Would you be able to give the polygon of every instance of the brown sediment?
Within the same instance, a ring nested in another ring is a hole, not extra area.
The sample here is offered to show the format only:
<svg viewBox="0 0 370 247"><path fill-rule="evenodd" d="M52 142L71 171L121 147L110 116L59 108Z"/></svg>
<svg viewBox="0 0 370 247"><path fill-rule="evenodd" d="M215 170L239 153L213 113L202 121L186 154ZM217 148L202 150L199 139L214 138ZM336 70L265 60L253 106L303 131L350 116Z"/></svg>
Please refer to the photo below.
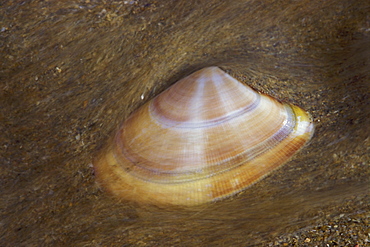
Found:
<svg viewBox="0 0 370 247"><path fill-rule="evenodd" d="M124 245L139 246L242 246L249 245L276 246L367 245L368 241L369 183L369 102L369 38L368 1L331 0L327 1L146 1L66 1L3 1L0 10L0 131L0 177L2 194L0 202L0 246L38 246L43 245L78 246L101 245L120 246ZM299 106L311 113L316 126L313 141L284 167L234 198L190 210L141 206L124 201L119 203L101 191L96 185L91 160L120 124L133 111L183 77L201 68L216 65L255 89Z"/></svg>

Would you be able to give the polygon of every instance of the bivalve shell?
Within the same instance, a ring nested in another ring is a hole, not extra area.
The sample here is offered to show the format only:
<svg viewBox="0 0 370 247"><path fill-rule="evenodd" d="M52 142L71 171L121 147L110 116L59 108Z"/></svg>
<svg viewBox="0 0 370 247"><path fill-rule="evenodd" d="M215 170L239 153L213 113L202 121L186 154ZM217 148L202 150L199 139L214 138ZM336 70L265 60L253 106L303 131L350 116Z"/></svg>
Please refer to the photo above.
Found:
<svg viewBox="0 0 370 247"><path fill-rule="evenodd" d="M289 160L312 136L314 128L309 114L298 107L280 102L266 95L260 94L235 79L217 67L209 67L200 70L179 81L133 113L122 125L112 140L94 163L97 179L109 191L120 198L151 204L193 205L214 201L234 194L246 188Z"/></svg>

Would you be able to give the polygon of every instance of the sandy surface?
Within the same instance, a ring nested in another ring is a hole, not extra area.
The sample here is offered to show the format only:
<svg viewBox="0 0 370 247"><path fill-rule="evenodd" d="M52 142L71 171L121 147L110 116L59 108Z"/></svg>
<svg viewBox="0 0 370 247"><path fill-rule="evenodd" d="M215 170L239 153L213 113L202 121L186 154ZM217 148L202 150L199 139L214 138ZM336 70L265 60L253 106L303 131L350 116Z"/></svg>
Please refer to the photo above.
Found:
<svg viewBox="0 0 370 247"><path fill-rule="evenodd" d="M2 195L0 201L0 246L365 246L369 244L369 213L370 71L370 29L368 1L203 1L65 1L4 1L0 6L0 175ZM316 131L311 143L282 168L235 197L212 204L190 208L160 208L113 199L97 186L92 167L92 160L125 118L135 109L155 96L177 80L200 68L215 64L257 90L300 106L312 114Z"/></svg>

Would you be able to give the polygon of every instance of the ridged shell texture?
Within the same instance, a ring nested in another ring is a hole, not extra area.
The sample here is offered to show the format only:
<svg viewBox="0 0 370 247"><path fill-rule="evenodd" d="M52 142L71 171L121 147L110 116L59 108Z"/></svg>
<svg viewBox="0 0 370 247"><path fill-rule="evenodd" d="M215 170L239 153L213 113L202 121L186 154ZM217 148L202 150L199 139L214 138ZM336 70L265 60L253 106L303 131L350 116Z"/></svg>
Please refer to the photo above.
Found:
<svg viewBox="0 0 370 247"><path fill-rule="evenodd" d="M313 133L313 125L308 114L298 107L280 102L270 97L256 92L249 87L241 83L217 67L209 67L198 71L181 80L134 112L123 124L113 139L94 163L98 180L105 188L118 197L139 202L154 204L193 205L214 201L235 194L262 178L284 163L310 139Z"/></svg>

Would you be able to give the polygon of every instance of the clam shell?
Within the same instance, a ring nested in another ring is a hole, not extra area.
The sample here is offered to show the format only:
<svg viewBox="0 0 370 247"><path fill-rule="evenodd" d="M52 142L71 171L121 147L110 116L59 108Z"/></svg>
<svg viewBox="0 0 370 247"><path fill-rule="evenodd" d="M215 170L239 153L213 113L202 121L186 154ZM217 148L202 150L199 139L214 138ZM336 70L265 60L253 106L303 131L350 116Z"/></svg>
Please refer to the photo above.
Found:
<svg viewBox="0 0 370 247"><path fill-rule="evenodd" d="M98 181L109 191L120 198L141 202L155 204L194 205L217 200L234 194L244 189L265 176L278 167L282 165L310 139L313 133L313 126L310 116L298 107L280 102L266 95L260 94L235 79L217 67L209 67L200 70L181 80L134 112L124 123L94 164Z"/></svg>

